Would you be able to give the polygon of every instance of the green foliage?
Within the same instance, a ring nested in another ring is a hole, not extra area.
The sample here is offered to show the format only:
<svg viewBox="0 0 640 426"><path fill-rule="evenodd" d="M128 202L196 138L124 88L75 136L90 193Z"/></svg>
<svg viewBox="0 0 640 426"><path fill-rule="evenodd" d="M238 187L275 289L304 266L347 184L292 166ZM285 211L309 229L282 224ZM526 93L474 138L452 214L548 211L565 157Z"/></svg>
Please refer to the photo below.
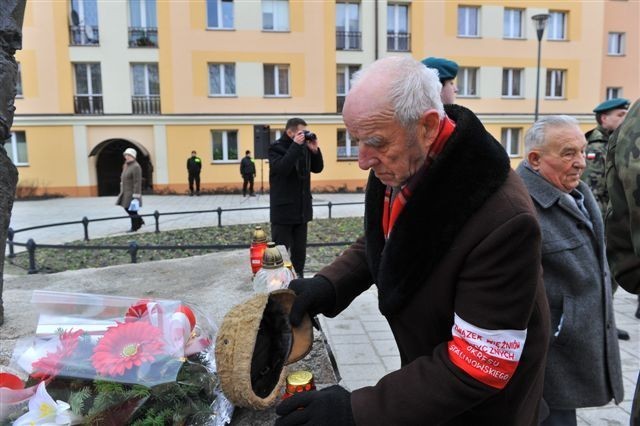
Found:
<svg viewBox="0 0 640 426"><path fill-rule="evenodd" d="M82 415L86 412L85 407L91 402L89 401L92 396L90 387L86 386L75 392L71 392L71 394L68 403L70 404L72 412L77 415Z"/></svg>

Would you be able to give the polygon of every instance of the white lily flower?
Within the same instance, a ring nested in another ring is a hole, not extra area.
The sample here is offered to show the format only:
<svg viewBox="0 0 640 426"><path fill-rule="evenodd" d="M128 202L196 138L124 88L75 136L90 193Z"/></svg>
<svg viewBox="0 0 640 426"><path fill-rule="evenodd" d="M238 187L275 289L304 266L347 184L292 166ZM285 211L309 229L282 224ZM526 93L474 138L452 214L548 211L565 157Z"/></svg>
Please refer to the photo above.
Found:
<svg viewBox="0 0 640 426"><path fill-rule="evenodd" d="M14 426L51 425L68 425L75 424L76 416L70 410L70 405L63 401L54 401L46 390L44 382L41 382L38 386L36 393L29 401L29 411L20 417L14 422Z"/></svg>

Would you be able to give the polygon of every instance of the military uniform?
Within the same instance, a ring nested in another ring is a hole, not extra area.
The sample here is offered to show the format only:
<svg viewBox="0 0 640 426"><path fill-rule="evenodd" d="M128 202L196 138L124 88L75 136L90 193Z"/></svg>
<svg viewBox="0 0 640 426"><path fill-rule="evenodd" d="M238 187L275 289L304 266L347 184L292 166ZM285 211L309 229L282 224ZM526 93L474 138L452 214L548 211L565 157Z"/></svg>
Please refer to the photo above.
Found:
<svg viewBox="0 0 640 426"><path fill-rule="evenodd" d="M586 148L586 167L581 178L590 188L603 215L603 221L609 198L606 186L605 173L605 160L608 140L610 132L599 125L585 134L588 144Z"/></svg>

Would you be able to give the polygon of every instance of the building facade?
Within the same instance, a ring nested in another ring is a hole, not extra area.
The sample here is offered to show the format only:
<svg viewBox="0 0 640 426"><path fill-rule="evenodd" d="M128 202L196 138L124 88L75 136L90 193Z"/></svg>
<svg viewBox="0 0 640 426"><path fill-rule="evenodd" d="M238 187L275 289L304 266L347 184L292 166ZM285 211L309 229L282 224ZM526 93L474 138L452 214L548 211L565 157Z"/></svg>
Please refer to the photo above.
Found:
<svg viewBox="0 0 640 426"><path fill-rule="evenodd" d="M288 117L301 116L318 136L325 159L325 170L311 179L315 190L362 189L368 174L357 167L357 145L350 142L340 114L351 76L360 68L386 55L409 55L419 60L430 55L450 58L460 64L458 102L476 112L490 132L502 143L516 165L523 157L523 134L532 122L535 105L538 42L531 17L542 12L550 15L541 46L539 114L562 113L577 116L585 130L595 126L591 109L607 97L640 97L640 4L634 1L606 0L597 2L483 1L381 1L195 0L183 1L127 0L44 0L27 3L22 50L16 54L20 67L14 133L5 146L21 172L19 186L74 196L117 194L124 148L136 148L147 191L186 193L187 185L186 159L194 149L203 160L202 189L236 189L242 184L238 165L246 150L256 151L256 130L269 126L271 140L279 136ZM256 159L257 187L268 189L268 161Z"/></svg>

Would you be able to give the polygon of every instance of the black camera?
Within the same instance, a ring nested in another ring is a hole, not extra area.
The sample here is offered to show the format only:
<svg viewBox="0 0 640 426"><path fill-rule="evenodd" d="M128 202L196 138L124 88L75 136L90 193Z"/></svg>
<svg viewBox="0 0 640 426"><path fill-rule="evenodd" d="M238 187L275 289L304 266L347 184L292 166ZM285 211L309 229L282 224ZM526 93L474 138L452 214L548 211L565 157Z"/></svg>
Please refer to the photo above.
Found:
<svg viewBox="0 0 640 426"><path fill-rule="evenodd" d="M303 133L305 137L305 142L308 141L316 141L317 139L317 138L316 134L312 132L307 130L303 130Z"/></svg>

